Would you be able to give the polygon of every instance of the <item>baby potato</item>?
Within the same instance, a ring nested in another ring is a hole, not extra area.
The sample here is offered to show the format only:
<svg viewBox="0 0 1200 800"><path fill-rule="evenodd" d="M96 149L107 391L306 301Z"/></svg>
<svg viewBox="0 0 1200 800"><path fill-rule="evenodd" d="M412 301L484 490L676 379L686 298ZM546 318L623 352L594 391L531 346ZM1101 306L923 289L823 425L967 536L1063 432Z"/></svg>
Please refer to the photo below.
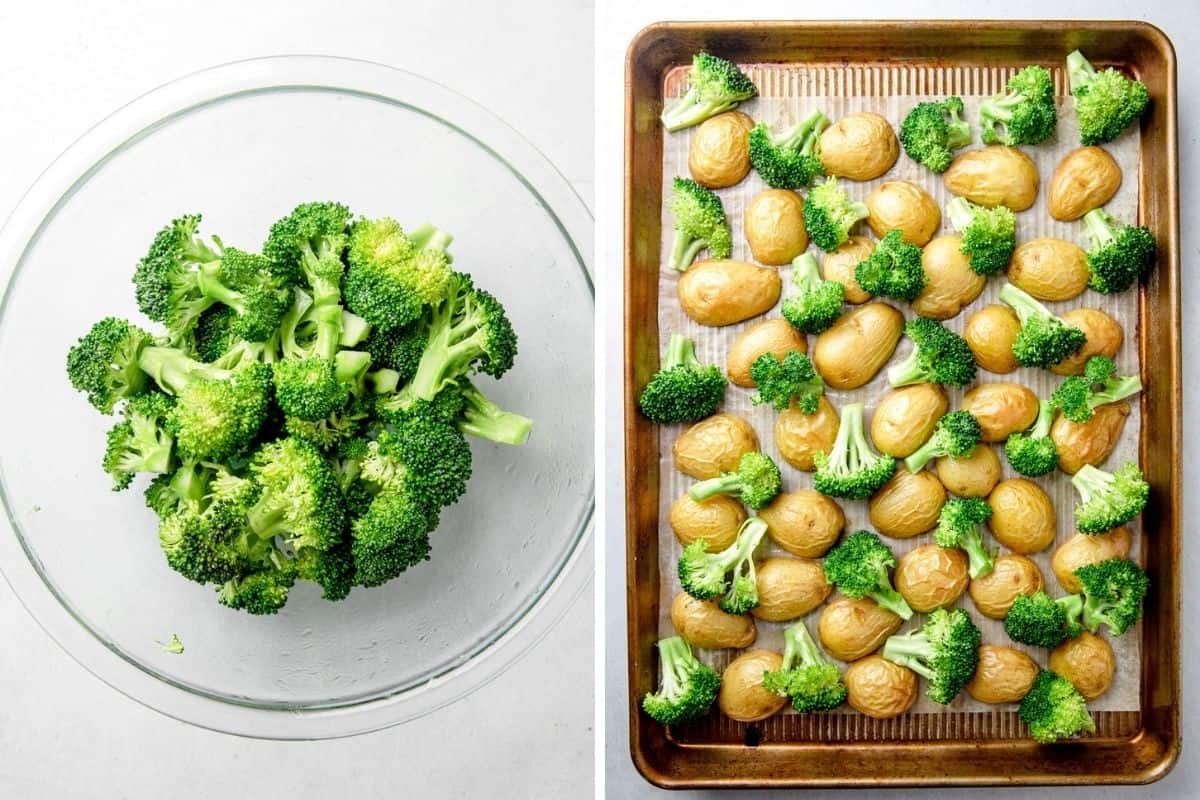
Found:
<svg viewBox="0 0 1200 800"><path fill-rule="evenodd" d="M1051 559L1051 567L1063 589L1070 593L1079 593L1082 589L1082 584L1074 574L1075 570L1085 565L1098 563L1111 558L1126 558L1131 550L1131 535L1128 529L1120 527L1101 534L1092 535L1077 533L1057 548Z"/></svg>
<svg viewBox="0 0 1200 800"><path fill-rule="evenodd" d="M1006 374L1015 371L1019 366L1012 352L1012 344L1021 327L1017 315L1005 305L991 304L975 312L968 318L963 334L979 366L988 371L999 374Z"/></svg>
<svg viewBox="0 0 1200 800"><path fill-rule="evenodd" d="M768 718L783 708L788 699L762 687L763 672L780 670L783 656L776 652L760 649L755 649L742 654L725 668L718 697L718 706L725 715L737 721L750 722Z"/></svg>
<svg viewBox="0 0 1200 800"><path fill-rule="evenodd" d="M741 648L748 647L754 643L757 633L754 620L750 616L729 614L721 609L716 601L700 601L681 591L673 600L670 612L672 624L677 633L693 646L706 649Z"/></svg>
<svg viewBox="0 0 1200 800"><path fill-rule="evenodd" d="M860 387L869 382L892 355L902 333L905 320L903 314L891 306L880 303L870 303L850 310L828 329L816 337L812 355L814 365L825 381L834 389L846 390Z"/></svg>
<svg viewBox="0 0 1200 800"><path fill-rule="evenodd" d="M941 213L935 201L923 188L907 181L886 181L876 188L865 201L869 212L867 223L877 237L882 238L890 231L896 229L902 232L904 241L921 247L928 243L940 225Z"/></svg>
<svg viewBox="0 0 1200 800"><path fill-rule="evenodd" d="M735 185L745 178L750 169L748 135L755 123L747 114L732 110L707 119L692 131L689 147L688 164L690 173L697 182L709 188L723 188Z"/></svg>
<svg viewBox="0 0 1200 800"><path fill-rule="evenodd" d="M1054 507L1049 497L1039 485L1025 478L1002 480L986 498L993 512L989 525L996 540L1016 554L1028 554L1041 551L1053 543L1056 535L1056 519Z"/></svg>
<svg viewBox="0 0 1200 800"><path fill-rule="evenodd" d="M899 142L890 124L883 116L870 112L861 112L848 115L826 129L820 137L820 158L827 174L862 181L872 180L886 173L895 163L899 155Z"/></svg>
<svg viewBox="0 0 1200 800"><path fill-rule="evenodd" d="M969 582L968 559L962 551L956 548L943 548L935 544L920 545L899 558L893 578L895 587L913 610L922 613L953 605L966 589Z"/></svg>
<svg viewBox="0 0 1200 800"><path fill-rule="evenodd" d="M694 264L679 278L677 290L681 306L690 317L701 324L716 327L737 323L764 313L774 306L781 294L782 284L778 271L731 259L701 261Z"/></svg>
<svg viewBox="0 0 1200 800"><path fill-rule="evenodd" d="M699 539L705 540L710 551L721 551L732 544L740 526L747 516L743 505L728 495L718 494L703 501L695 501L686 491L672 504L669 514L669 521L678 540L685 546Z"/></svg>
<svg viewBox="0 0 1200 800"><path fill-rule="evenodd" d="M989 208L1003 205L1014 211L1022 211L1031 207L1036 200L1039 182L1036 166L1030 158L1017 148L996 145L961 153L955 158L944 175L945 186L952 193Z"/></svg>
<svg viewBox="0 0 1200 800"><path fill-rule="evenodd" d="M1017 703L1027 694L1039 672L1038 664L1025 653L1007 646L984 644L978 649L979 659L974 678L964 687L973 699L990 704Z"/></svg>
<svg viewBox="0 0 1200 800"><path fill-rule="evenodd" d="M789 621L804 616L824 602L832 590L826 579L820 562L812 559L800 558L768 558L756 567L756 583L760 603L752 611L753 616L764 621L777 622Z"/></svg>
<svg viewBox="0 0 1200 800"><path fill-rule="evenodd" d="M759 511L758 516L768 524L768 534L775 543L791 554L808 558L818 558L824 555L836 542L845 526L845 516L839 505L827 496L810 489L799 489L792 492L780 493L770 504Z"/></svg>
<svg viewBox="0 0 1200 800"><path fill-rule="evenodd" d="M821 263L822 277L826 280L834 281L842 284L844 288L844 299L850 304L861 304L871 299L872 295L864 290L857 281L855 270L858 264L868 258L874 251L874 242L866 237L853 234L833 252L825 254Z"/></svg>
<svg viewBox="0 0 1200 800"><path fill-rule="evenodd" d="M1063 301L1075 298L1086 289L1089 277L1085 252L1075 244L1056 238L1044 237L1020 243L1014 250L1007 275L1010 282L1039 300L1054 301Z"/></svg>
<svg viewBox="0 0 1200 800"><path fill-rule="evenodd" d="M910 538L931 530L936 526L939 513L946 500L946 492L938 478L931 472L924 470L913 474L906 469L898 469L891 479L873 495L868 504L870 522L881 534L895 538Z"/></svg>
<svg viewBox="0 0 1200 800"><path fill-rule="evenodd" d="M1031 595L1044 588L1043 577L1036 563L1023 555L1007 554L995 559L993 572L970 580L968 591L977 610L982 614L993 619L1004 619L1016 597L1023 595Z"/></svg>
<svg viewBox="0 0 1200 800"><path fill-rule="evenodd" d="M756 433L748 421L734 414L718 413L692 425L677 438L672 448L676 468L687 475L702 480L719 476L723 473L735 471L742 455L759 449Z"/></svg>
<svg viewBox="0 0 1200 800"><path fill-rule="evenodd" d="M815 468L813 456L817 451L829 453L832 449L840 423L840 418L827 398L823 396L819 399L817 411L810 415L803 412L793 403L777 417L775 428L775 444L784 460L794 468L804 471L811 471Z"/></svg>
<svg viewBox="0 0 1200 800"><path fill-rule="evenodd" d="M1001 478L1001 467L999 458L993 449L985 445L979 445L965 458L940 457L935 461L936 474L948 492L961 497L986 497L995 487Z"/></svg>
<svg viewBox="0 0 1200 800"><path fill-rule="evenodd" d="M1127 419L1131 412L1130 404L1124 400L1098 406L1094 411L1092 418L1083 423L1074 423L1060 414L1051 426L1050 435L1059 453L1059 468L1069 474L1074 474L1085 464L1099 466L1105 462L1120 439Z"/></svg>
<svg viewBox="0 0 1200 800"><path fill-rule="evenodd" d="M902 624L900 617L891 611L880 607L872 599L840 597L822 608L818 623L818 635L823 648L835 659L848 662L856 660L874 651L881 646L888 636L896 632Z"/></svg>
<svg viewBox="0 0 1200 800"><path fill-rule="evenodd" d="M986 286L987 278L974 272L969 265L970 258L960 251L962 240L957 234L936 237L926 245L922 253L922 264L926 280L926 285L912 303L913 310L922 316L940 320L946 320L958 315L963 308L975 300Z"/></svg>
<svg viewBox="0 0 1200 800"><path fill-rule="evenodd" d="M1023 431L1032 426L1039 412L1039 400L1034 392L1021 384L1000 382L977 385L965 394L961 408L975 416L982 430L981 441L986 442L1003 442L1014 432Z"/></svg>
<svg viewBox="0 0 1200 800"><path fill-rule="evenodd" d="M731 345L727 355L726 370L729 380L736 385L749 388L755 385L751 377L751 366L758 357L765 353L770 353L781 361L790 352L807 353L807 344L805 336L784 319L770 319L753 324L740 334Z"/></svg>
<svg viewBox="0 0 1200 800"><path fill-rule="evenodd" d="M744 213L744 233L755 260L763 264L778 266L788 264L808 247L808 238L803 216L803 201L796 192L784 189L768 189L756 195L748 204Z"/></svg>
<svg viewBox="0 0 1200 800"><path fill-rule="evenodd" d="M1103 355L1114 359L1123 342L1123 331L1119 323L1106 313L1097 309L1077 308L1065 312L1059 316L1067 324L1082 330L1086 337L1085 343L1077 353L1049 368L1053 373L1061 375L1082 375L1087 360L1096 355Z"/></svg>
<svg viewBox="0 0 1200 800"><path fill-rule="evenodd" d="M1121 169L1111 155L1100 147L1088 146L1073 151L1066 156L1055 170L1048 188L1048 209L1051 216L1057 220L1070 221L1081 218L1090 210L1104 206L1116 193L1122 181Z"/></svg>
<svg viewBox="0 0 1200 800"><path fill-rule="evenodd" d="M948 411L948 401L943 388L939 384L923 383L891 390L881 399L872 416L870 424L871 440L879 451L897 458L904 458L916 451L931 435L939 419Z"/></svg>
<svg viewBox="0 0 1200 800"><path fill-rule="evenodd" d="M1111 684L1116 668L1115 657L1111 647L1106 640L1085 630L1080 636L1068 639L1049 653L1049 669L1070 681L1086 700L1096 700L1107 691Z"/></svg>
<svg viewBox="0 0 1200 800"><path fill-rule="evenodd" d="M847 690L847 701L850 706L864 715L878 719L889 719L904 713L914 704L917 694L917 682L915 672L876 655L871 655L849 665L843 677Z"/></svg>

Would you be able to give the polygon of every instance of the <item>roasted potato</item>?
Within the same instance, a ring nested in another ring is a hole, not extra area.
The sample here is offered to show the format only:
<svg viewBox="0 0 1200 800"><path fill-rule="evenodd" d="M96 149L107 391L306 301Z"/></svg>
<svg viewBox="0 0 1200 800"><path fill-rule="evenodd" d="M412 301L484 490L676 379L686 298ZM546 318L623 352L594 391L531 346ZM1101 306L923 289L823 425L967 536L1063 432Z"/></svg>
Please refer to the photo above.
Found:
<svg viewBox="0 0 1200 800"><path fill-rule="evenodd" d="M889 636L897 631L902 623L900 617L891 611L883 608L868 598L857 599L840 596L822 609L818 622L818 633L821 644L829 655L841 661L854 661L876 650Z"/></svg>
<svg viewBox="0 0 1200 800"><path fill-rule="evenodd" d="M868 225L878 238L882 238L892 230L901 230L904 241L922 247L928 243L940 225L941 213L935 201L921 186L905 181L886 181L876 188L865 201L869 211Z"/></svg>
<svg viewBox="0 0 1200 800"><path fill-rule="evenodd" d="M763 264L778 266L789 264L808 247L808 238L803 216L803 200L796 192L783 189L768 189L756 195L747 205L744 213L743 230L754 259Z"/></svg>
<svg viewBox="0 0 1200 800"><path fill-rule="evenodd" d="M961 458L942 457L937 459L935 463L936 474L948 492L961 497L986 497L995 487L1001 478L1001 465L998 457L994 450L986 445L978 445L968 456Z"/></svg>
<svg viewBox="0 0 1200 800"><path fill-rule="evenodd" d="M1056 533L1056 519L1054 507L1049 497L1039 485L1025 478L1002 480L987 497L993 512L989 525L996 540L1016 554L1028 554L1038 552L1053 544Z"/></svg>
<svg viewBox="0 0 1200 800"><path fill-rule="evenodd" d="M1111 558L1125 558L1130 554L1132 539L1129 530L1123 527L1118 527L1105 533L1092 535L1077 533L1057 548L1051 559L1051 567L1061 587L1068 593L1077 593L1082 591L1082 584L1074 574L1075 570L1085 565L1098 563Z"/></svg>
<svg viewBox="0 0 1200 800"><path fill-rule="evenodd" d="M850 310L827 330L816 337L812 357L815 368L832 388L843 390L858 388L868 383L893 354L902 333L905 320L903 314L891 306L880 303L869 303Z"/></svg>
<svg viewBox="0 0 1200 800"><path fill-rule="evenodd" d="M746 648L754 643L757 633L754 619L746 615L735 615L722 611L716 601L700 601L683 592L679 592L673 600L670 613L672 624L676 632L693 646L708 649L735 648Z"/></svg>
<svg viewBox="0 0 1200 800"><path fill-rule="evenodd" d="M1059 468L1069 474L1073 474L1086 464L1099 466L1105 462L1120 439L1127 419L1132 410L1127 401L1123 400L1098 406L1094 411L1092 418L1083 423L1072 422L1060 414L1052 424L1050 434L1059 454Z"/></svg>
<svg viewBox="0 0 1200 800"><path fill-rule="evenodd" d="M775 429L775 444L784 460L797 469L811 472L814 468L813 456L818 450L827 453L832 449L840 423L840 418L826 397L822 396L819 401L817 411L810 415L803 412L793 403L777 417Z"/></svg>
<svg viewBox="0 0 1200 800"><path fill-rule="evenodd" d="M1080 636L1068 639L1050 652L1049 667L1052 671L1069 680L1086 700L1094 700L1103 695L1111 686L1116 666L1114 653L1106 640L1085 630Z"/></svg>
<svg viewBox="0 0 1200 800"><path fill-rule="evenodd" d="M730 259L699 261L680 276L677 289L682 309L694 320L704 325L719 327L743 321L764 313L774 306L781 295L782 283L777 270Z"/></svg>
<svg viewBox="0 0 1200 800"><path fill-rule="evenodd" d="M898 458L904 458L916 451L931 435L938 421L948 411L948 400L942 387L937 384L923 383L891 390L881 399L872 416L870 424L870 434L873 444L879 451Z"/></svg>
<svg viewBox="0 0 1200 800"><path fill-rule="evenodd" d="M936 237L926 245L922 253L922 264L926 279L926 285L912 303L913 310L922 316L934 319L945 320L956 316L979 296L986 284L987 278L976 273L969 266L970 258L960 251L962 240L957 234Z"/></svg>
<svg viewBox="0 0 1200 800"><path fill-rule="evenodd" d="M1078 148L1065 156L1053 174L1048 189L1048 209L1051 216L1057 220L1068 221L1080 219L1089 211L1104 206L1116 193L1122 183L1122 172L1115 160L1102 148L1094 146Z"/></svg>
<svg viewBox="0 0 1200 800"><path fill-rule="evenodd" d="M979 661L974 676L965 688L973 699L990 704L1018 703L1028 692L1041 668L1026 654L1011 647L985 644L979 648Z"/></svg>
<svg viewBox="0 0 1200 800"><path fill-rule="evenodd" d="M1077 297L1086 289L1090 273L1087 266L1086 253L1075 244L1056 238L1044 237L1020 243L1014 251L1007 274L1010 282L1039 300L1052 301L1065 301Z"/></svg>
<svg viewBox="0 0 1200 800"><path fill-rule="evenodd" d="M704 186L715 189L733 186L745 178L750 169L748 135L755 123L747 114L732 110L707 119L692 131L689 145L688 166L693 179Z"/></svg>
<svg viewBox="0 0 1200 800"><path fill-rule="evenodd" d="M718 706L725 715L737 721L750 722L768 718L783 708L788 698L762 688L763 672L780 670L783 656L776 652L760 649L756 649L744 653L729 664L723 673L718 699Z"/></svg>
<svg viewBox="0 0 1200 800"><path fill-rule="evenodd" d="M864 715L878 719L888 719L904 713L912 707L917 695L917 678L912 671L876 655L870 655L849 665L843 678L847 689L847 701L850 706Z"/></svg>
<svg viewBox="0 0 1200 800"><path fill-rule="evenodd" d="M871 299L872 295L864 290L857 281L855 270L858 264L870 257L874 250L874 242L865 236L852 235L833 252L824 255L821 264L822 277L826 280L834 281L842 284L844 288L844 297L847 303L860 304Z"/></svg>
<svg viewBox="0 0 1200 800"><path fill-rule="evenodd" d="M770 353L778 359L782 359L790 352L807 353L806 337L784 319L769 319L751 325L736 338L729 349L726 362L726 371L730 381L736 385L749 388L755 385L751 377L751 367L755 360L764 353Z"/></svg>
<svg viewBox="0 0 1200 800"><path fill-rule="evenodd" d="M752 611L753 616L764 621L781 622L792 620L806 615L825 601L833 588L826 581L820 562L812 559L800 558L768 558L756 567L756 583L760 603Z"/></svg>
<svg viewBox="0 0 1200 800"><path fill-rule="evenodd" d="M738 529L748 516L742 504L727 495L718 494L703 501L694 501L686 491L671 506L669 516L671 527L680 543L685 546L699 539L704 539L711 551L723 550L735 541Z"/></svg>
<svg viewBox="0 0 1200 800"><path fill-rule="evenodd" d="M1021 384L998 382L977 385L965 393L961 409L970 412L979 421L982 432L981 441L990 443L1003 442L1013 433L1026 430L1034 424L1039 412L1039 400L1034 392Z"/></svg>
<svg viewBox="0 0 1200 800"><path fill-rule="evenodd" d="M1004 619L1016 597L1023 595L1031 595L1044 588L1043 576L1035 562L1023 555L1007 554L995 559L993 572L970 580L968 591L976 609L983 615L993 619Z"/></svg>
<svg viewBox="0 0 1200 800"><path fill-rule="evenodd" d="M936 526L939 513L946 500L946 492L938 478L931 472L924 470L914 473L902 468L898 470L888 482L876 492L869 502L869 515L872 526L882 534L895 538L910 538L932 530Z"/></svg>
<svg viewBox="0 0 1200 800"><path fill-rule="evenodd" d="M1039 182L1036 166L1030 158L1016 147L989 146L982 149L967 151L957 156L943 176L947 190L980 205L991 207L1003 205L1014 211L1022 211L1031 207L1036 200Z"/></svg>
<svg viewBox="0 0 1200 800"><path fill-rule="evenodd" d="M968 318L963 334L978 364L982 369L999 374L1006 374L1015 371L1019 366L1012 351L1012 344L1021 327L1017 315L1005 305L991 304L975 312Z"/></svg>
<svg viewBox="0 0 1200 800"><path fill-rule="evenodd" d="M700 421L691 426L676 439L672 449L676 468L685 474L701 480L717 477L723 473L735 471L742 455L759 449L758 439L752 426L744 419L732 413L720 413Z"/></svg>
<svg viewBox="0 0 1200 800"><path fill-rule="evenodd" d="M793 555L809 558L818 558L824 555L836 542L845 526L845 516L839 505L829 497L810 489L799 489L792 492L780 493L770 504L759 511L758 516L768 524L768 534L775 543Z"/></svg>
<svg viewBox="0 0 1200 800"><path fill-rule="evenodd" d="M872 180L885 174L895 163L899 155L899 144L895 133L886 118L871 112L859 112L844 117L826 129L820 137L820 158L827 174L862 181Z"/></svg>
<svg viewBox="0 0 1200 800"><path fill-rule="evenodd" d="M1114 359L1123 342L1123 331L1120 325L1106 313L1097 309L1077 308L1065 312L1060 316L1064 322L1083 331L1086 337L1085 344L1077 353L1050 367L1051 372L1061 375L1082 375L1087 359L1097 355L1103 355Z"/></svg>
<svg viewBox="0 0 1200 800"><path fill-rule="evenodd" d="M935 544L924 544L899 557L893 578L894 586L913 610L922 613L953 605L966 589L969 582L968 559L961 550L954 548L943 548Z"/></svg>

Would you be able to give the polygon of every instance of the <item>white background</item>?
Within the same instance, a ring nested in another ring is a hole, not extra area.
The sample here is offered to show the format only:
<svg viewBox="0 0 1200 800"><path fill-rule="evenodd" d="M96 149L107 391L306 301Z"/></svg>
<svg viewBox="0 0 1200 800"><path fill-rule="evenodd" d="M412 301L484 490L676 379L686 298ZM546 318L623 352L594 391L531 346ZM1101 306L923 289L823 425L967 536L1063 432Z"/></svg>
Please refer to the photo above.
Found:
<svg viewBox="0 0 1200 800"><path fill-rule="evenodd" d="M312 743L257 742L211 733L163 717L115 693L76 664L43 633L0 579L0 797L20 800L83 798L196 798L587 797L592 788L592 593L586 592L548 636L495 682L455 705L408 725L354 739ZM0 3L0 213L3 220L42 169L88 127L122 104L172 78L230 60L282 53L319 53L373 60L429 75L491 108L545 152L589 203L592 193L592 8L590 2L377 2L302 0L248 3L234 0L110 2L17 1Z"/></svg>
<svg viewBox="0 0 1200 800"><path fill-rule="evenodd" d="M974 17L1139 18L1158 24L1175 41L1180 82L1179 111L1183 236L1184 341L1190 344L1197 328L1191 314L1200 299L1192 273L1200 239L1195 228L1198 208L1194 192L1200 184L1200 163L1195 154L1200 107L1196 99L1200 5L1193 0L1130 3L1117 0L1059 0L1055 2L952 0L924 0L899 4L885 0L841 0L835 4L771 0L745 2L640 0L597 5L597 176L597 259L601 276L598 333L603 362L596 384L604 390L597 443L603 455L600 504L605 555L597 585L606 612L604 650L599 663L605 664L604 768L608 797L731 798L739 793L701 792L670 794L654 789L635 772L629 755L625 637L622 418L621 242L624 57L629 42L642 27L655 21L735 18L796 19L829 17L828 8L848 19L880 19L903 15L936 18ZM1193 740L1185 744L1180 764L1164 781L1147 788L1023 790L1024 794L1041 798L1196 797L1200 778ZM1199 683L1197 636L1184 624L1185 743L1194 735L1195 688ZM1015 791L981 790L873 790L869 797L887 799L1016 796ZM847 798L868 793L817 791L802 793L741 793L756 800L776 797ZM1192 575L1200 568L1200 546L1186 541L1181 569ZM1193 610L1197 601L1196 582L1185 580L1185 607ZM1198 374L1185 355L1185 391L1191 394ZM1184 520L1196 519L1196 498L1185 489ZM1192 474L1196 451L1184 449L1186 474ZM1185 441L1191 442L1198 426L1185 420Z"/></svg>

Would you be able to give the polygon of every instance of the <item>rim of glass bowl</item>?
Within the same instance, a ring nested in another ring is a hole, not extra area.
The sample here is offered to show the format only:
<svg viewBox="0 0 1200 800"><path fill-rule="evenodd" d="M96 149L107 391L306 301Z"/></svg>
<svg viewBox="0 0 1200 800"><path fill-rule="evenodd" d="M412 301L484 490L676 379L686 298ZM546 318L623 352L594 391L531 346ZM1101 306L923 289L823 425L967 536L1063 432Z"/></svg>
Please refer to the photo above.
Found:
<svg viewBox="0 0 1200 800"><path fill-rule="evenodd" d="M559 229L573 253L590 298L595 295L587 260L592 251L592 216L583 201L549 159L517 131L482 105L428 78L404 70L372 62L332 56L284 55L238 61L208 68L166 83L125 105L92 127L46 168L20 201L0 233L0 321L8 305L11 289L26 253L61 206L108 160L171 119L230 97L281 88L344 91L399 106L454 128L499 161L531 193ZM78 618L43 573L34 553L27 549L0 472L0 497L12 532L0 530L0 570L22 604L51 638L88 671L131 699L173 718L211 730L257 738L305 740L348 736L373 731L415 719L463 697L494 679L543 637L580 595L592 572L586 546L594 505L594 492L576 522L567 553L516 611L475 648L415 685L397 687L336 706L265 706L197 691L139 663Z"/></svg>

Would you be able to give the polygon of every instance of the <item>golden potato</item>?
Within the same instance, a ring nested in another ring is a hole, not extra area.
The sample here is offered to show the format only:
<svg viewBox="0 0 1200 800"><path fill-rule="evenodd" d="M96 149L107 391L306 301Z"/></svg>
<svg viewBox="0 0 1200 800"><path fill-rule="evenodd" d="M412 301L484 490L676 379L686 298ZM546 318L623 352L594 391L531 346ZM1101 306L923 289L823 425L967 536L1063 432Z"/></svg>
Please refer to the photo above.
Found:
<svg viewBox="0 0 1200 800"><path fill-rule="evenodd" d="M855 271L858 264L870 257L874 250L874 242L867 237L855 235L850 237L834 251L824 255L821 265L822 277L826 280L834 281L842 284L844 288L844 297L847 303L860 304L871 299L872 295L864 290L858 282Z"/></svg>
<svg viewBox="0 0 1200 800"><path fill-rule="evenodd" d="M1090 274L1086 262L1086 253L1074 243L1054 238L1044 237L1020 243L1014 251L1007 274L1010 282L1039 300L1054 301L1063 301L1075 298L1086 289Z"/></svg>
<svg viewBox="0 0 1200 800"><path fill-rule="evenodd" d="M817 371L832 388L844 390L857 388L868 383L891 357L902 333L905 320L903 314L891 306L880 303L870 303L850 310L827 330L816 337L812 358Z"/></svg>
<svg viewBox="0 0 1200 800"><path fill-rule="evenodd" d="M1093 535L1077 533L1057 548L1051 559L1051 567L1063 589L1069 593L1079 593L1082 589L1082 584L1073 572L1084 565L1095 564L1111 558L1127 558L1131 549L1132 538L1128 529L1119 527L1105 533Z"/></svg>
<svg viewBox="0 0 1200 800"><path fill-rule="evenodd" d="M760 263L775 266L789 264L808 247L808 238L803 216L803 201L796 192L783 189L768 189L756 195L747 205L744 214L743 230L754 258Z"/></svg>
<svg viewBox="0 0 1200 800"><path fill-rule="evenodd" d="M977 701L992 704L1017 703L1028 693L1040 669L1036 662L1026 654L1011 647L986 644L979 647L979 662L973 678L964 689Z"/></svg>
<svg viewBox="0 0 1200 800"><path fill-rule="evenodd" d="M677 289L682 309L694 320L704 325L719 327L743 321L764 313L775 305L781 294L782 284L778 271L731 259L699 261L680 276Z"/></svg>
<svg viewBox="0 0 1200 800"><path fill-rule="evenodd" d="M964 152L957 156L943 176L947 190L989 208L1003 205L1014 211L1022 211L1031 207L1036 200L1039 182L1036 166L1030 158L1017 148L997 145Z"/></svg>
<svg viewBox="0 0 1200 800"><path fill-rule="evenodd" d="M1102 147L1088 146L1073 151L1066 156L1055 170L1048 188L1048 211L1053 218L1064 221L1076 220L1084 216L1088 211L1104 206L1116 193L1122 183L1122 172L1116 161Z"/></svg>
<svg viewBox="0 0 1200 800"><path fill-rule="evenodd" d="M1036 563L1022 555L1008 554L995 558L993 572L971 579L968 591L977 610L983 615L993 619L1004 619L1016 597L1023 595L1031 595L1044 588L1044 580Z"/></svg>
<svg viewBox="0 0 1200 800"><path fill-rule="evenodd" d="M995 487L1001 478L1001 466L999 458L993 449L985 445L979 445L967 456L963 458L939 457L935 462L935 470L938 477L949 493L962 497L986 497Z"/></svg>
<svg viewBox="0 0 1200 800"><path fill-rule="evenodd" d="M936 609L952 606L966 589L969 582L968 560L963 551L955 548L943 548L935 544L924 544L899 557L893 578L894 586L914 611L925 613Z"/></svg>
<svg viewBox="0 0 1200 800"><path fill-rule="evenodd" d="M948 400L940 384L923 383L891 390L881 399L872 416L870 424L870 434L873 444L879 451L897 458L903 458L915 452L931 435L938 421L948 411Z"/></svg>
<svg viewBox="0 0 1200 800"><path fill-rule="evenodd" d="M718 706L725 715L737 721L750 722L768 718L783 708L788 699L762 687L763 672L780 670L783 658L779 653L760 649L755 649L742 654L728 665L722 675L722 681L718 697Z"/></svg>
<svg viewBox="0 0 1200 800"><path fill-rule="evenodd" d="M738 529L747 516L743 505L728 495L719 494L702 501L696 501L686 492L672 503L669 514L670 525L681 544L685 546L699 539L704 539L711 551L723 550L735 541Z"/></svg>
<svg viewBox="0 0 1200 800"><path fill-rule="evenodd" d="M1080 636L1068 639L1049 653L1049 669L1070 681L1086 700L1095 700L1104 694L1111 685L1116 666L1115 657L1111 647L1106 640L1085 630Z"/></svg>
<svg viewBox="0 0 1200 800"><path fill-rule="evenodd" d="M742 455L759 449L756 433L748 421L732 413L719 413L692 425L677 438L672 449L676 468L687 475L702 480L716 477L736 469Z"/></svg>
<svg viewBox="0 0 1200 800"><path fill-rule="evenodd" d="M722 611L716 601L700 601L681 591L673 600L670 612L673 627L678 634L694 647L710 649L735 648L746 648L754 643L757 633L754 619L746 615L735 615Z"/></svg>
<svg viewBox="0 0 1200 800"><path fill-rule="evenodd" d="M1120 439L1127 419L1131 412L1130 404L1124 400L1097 406L1090 420L1083 423L1072 422L1060 414L1052 424L1050 435L1059 453L1059 468L1069 474L1074 474L1084 465L1100 466L1105 462Z"/></svg>
<svg viewBox="0 0 1200 800"><path fill-rule="evenodd" d="M1085 344L1077 353L1050 367L1051 372L1060 375L1082 375L1087 360L1096 355L1103 355L1113 359L1120 349L1123 342L1123 330L1117 321L1104 312L1097 309L1077 308L1065 312L1059 316L1067 324L1080 329L1085 333L1086 339Z"/></svg>
<svg viewBox="0 0 1200 800"><path fill-rule="evenodd" d="M1021 327L1017 316L1007 305L991 304L975 312L968 318L963 334L980 368L999 374L1006 374L1015 371L1019 366L1012 352L1012 344Z"/></svg>
<svg viewBox="0 0 1200 800"><path fill-rule="evenodd" d="M913 310L922 316L944 321L958 315L962 309L976 299L986 285L987 278L973 271L969 265L969 258L960 251L962 239L956 235L936 237L926 245L922 253L922 264L926 280L926 285L912 303Z"/></svg>
<svg viewBox="0 0 1200 800"><path fill-rule="evenodd" d="M986 442L1003 442L1013 433L1026 430L1032 426L1038 415L1040 407L1037 395L1027 387L1020 384L999 382L977 385L968 391L963 398L961 409L970 412L979 421L982 432L981 441Z"/></svg>
<svg viewBox="0 0 1200 800"><path fill-rule="evenodd" d="M899 468L890 480L873 495L868 505L871 524L882 534L895 538L910 538L931 530L936 526L939 513L946 500L945 488L933 473L925 470L913 473L904 468Z"/></svg>
<svg viewBox="0 0 1200 800"><path fill-rule="evenodd" d="M819 401L817 411L810 415L800 410L794 402L777 417L775 428L775 444L784 460L796 469L811 472L814 468L813 455L818 451L829 453L833 446L840 423L840 417L826 397L822 396Z"/></svg>
<svg viewBox="0 0 1200 800"><path fill-rule="evenodd" d="M829 655L840 661L854 661L874 651L881 646L888 636L896 632L902 624L901 618L891 611L883 608L868 598L839 597L822 609L818 622L818 633L821 644Z"/></svg>
<svg viewBox="0 0 1200 800"><path fill-rule="evenodd" d="M997 541L1015 553L1028 554L1043 550L1054 542L1056 531L1056 519L1054 507L1049 497L1039 485L1025 478L1002 480L986 498L993 512L989 525Z"/></svg>
<svg viewBox="0 0 1200 800"><path fill-rule="evenodd" d="M796 619L807 614L824 602L832 590L826 579L820 562L812 559L800 558L768 558L756 567L756 583L760 603L751 612L753 616L764 621L781 622Z"/></svg>
<svg viewBox="0 0 1200 800"><path fill-rule="evenodd" d="M768 524L768 534L775 543L788 552L794 555L810 558L818 558L824 555L836 542L845 526L845 516L839 505L829 497L810 489L799 489L792 492L781 492L770 504L759 511L758 516Z"/></svg>
<svg viewBox="0 0 1200 800"><path fill-rule="evenodd" d="M730 346L727 356L726 371L730 381L736 385L749 388L755 385L751 377L751 366L758 357L765 353L770 353L781 361L790 352L807 353L806 337L784 319L769 319L753 324L741 333Z"/></svg>
<svg viewBox="0 0 1200 800"><path fill-rule="evenodd" d="M862 181L868 181L881 176L893 166L899 155L899 144L891 125L883 116L870 112L861 112L848 115L826 129L820 137L820 158L827 174Z"/></svg>
<svg viewBox="0 0 1200 800"><path fill-rule="evenodd" d="M901 230L903 240L921 247L928 243L940 225L941 213L935 201L923 188L907 181L887 181L880 185L868 197L866 202L869 212L867 223L877 237L882 239L890 230Z"/></svg>
<svg viewBox="0 0 1200 800"><path fill-rule="evenodd" d="M878 719L888 719L904 713L912 707L917 695L917 678L912 671L876 655L871 655L849 665L843 679L847 689L847 701L850 706L864 715Z"/></svg>
<svg viewBox="0 0 1200 800"><path fill-rule="evenodd" d="M689 170L694 180L709 188L723 188L735 185L745 178L750 169L748 135L755 123L747 114L732 110L707 119L692 131L689 147L688 162Z"/></svg>

